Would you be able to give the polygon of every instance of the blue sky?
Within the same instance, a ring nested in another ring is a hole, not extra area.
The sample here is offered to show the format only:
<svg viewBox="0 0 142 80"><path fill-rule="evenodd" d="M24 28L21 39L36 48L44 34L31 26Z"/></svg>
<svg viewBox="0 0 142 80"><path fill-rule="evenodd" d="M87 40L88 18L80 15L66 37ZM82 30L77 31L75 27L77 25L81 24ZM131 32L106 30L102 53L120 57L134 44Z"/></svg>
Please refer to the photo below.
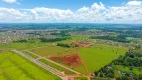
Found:
<svg viewBox="0 0 142 80"><path fill-rule="evenodd" d="M142 0L0 0L0 22L32 22L36 23L40 22L47 23L57 23L57 22L61 23L65 22L66 23L141 23L142 25Z"/></svg>
<svg viewBox="0 0 142 80"><path fill-rule="evenodd" d="M90 6L94 3L98 3L101 2L106 6L121 6L122 4L127 2L131 0L20 0L16 1L21 4L20 5L12 4L8 4L1 0L0 2L0 6L2 7L13 8L28 8L43 7L53 8L64 9L70 9L74 11L75 11L83 6Z"/></svg>

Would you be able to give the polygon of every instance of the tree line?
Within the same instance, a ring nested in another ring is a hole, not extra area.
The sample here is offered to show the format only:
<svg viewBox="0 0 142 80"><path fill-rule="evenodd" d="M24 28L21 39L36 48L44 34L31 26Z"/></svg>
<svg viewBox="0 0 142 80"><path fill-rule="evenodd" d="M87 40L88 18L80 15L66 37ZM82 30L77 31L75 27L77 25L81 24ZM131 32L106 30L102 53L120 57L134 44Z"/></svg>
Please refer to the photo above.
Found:
<svg viewBox="0 0 142 80"><path fill-rule="evenodd" d="M116 76L115 71L119 69L114 68L113 65L121 65L125 67L128 67L131 72L134 68L137 68L140 73L142 70L142 52L135 52L140 50L137 49L139 48L134 48L136 49L132 49L128 51L125 55L126 56L121 56L117 59L112 61L112 62L107 65L103 67L98 71L94 72L94 73L97 77L110 78L115 78L117 80L142 80L142 73L141 73L137 75L135 74L137 73L133 73L128 71L119 71L122 73L121 76Z"/></svg>
<svg viewBox="0 0 142 80"><path fill-rule="evenodd" d="M60 41L68 39L69 38L53 38L49 39L45 38L39 38L41 42L53 42Z"/></svg>
<svg viewBox="0 0 142 80"><path fill-rule="evenodd" d="M88 38L93 39L97 39L110 40L114 41L119 42L129 43L131 41L127 40L124 36L91 36Z"/></svg>
<svg viewBox="0 0 142 80"><path fill-rule="evenodd" d="M25 39L21 40L13 41L14 43L18 42L16 43L27 43L29 41Z"/></svg>

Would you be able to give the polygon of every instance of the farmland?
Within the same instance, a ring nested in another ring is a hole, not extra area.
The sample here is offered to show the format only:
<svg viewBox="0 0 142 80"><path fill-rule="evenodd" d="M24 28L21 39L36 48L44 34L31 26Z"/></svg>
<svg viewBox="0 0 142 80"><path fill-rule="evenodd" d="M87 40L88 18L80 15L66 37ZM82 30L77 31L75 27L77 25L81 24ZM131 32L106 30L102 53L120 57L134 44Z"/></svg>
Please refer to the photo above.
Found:
<svg viewBox="0 0 142 80"><path fill-rule="evenodd" d="M15 80L44 80L48 79L53 80L55 79L60 80L59 78L46 71L39 67L29 61L14 53L10 52L4 52L6 53L1 53L0 56L0 80L12 80L10 79Z"/></svg>

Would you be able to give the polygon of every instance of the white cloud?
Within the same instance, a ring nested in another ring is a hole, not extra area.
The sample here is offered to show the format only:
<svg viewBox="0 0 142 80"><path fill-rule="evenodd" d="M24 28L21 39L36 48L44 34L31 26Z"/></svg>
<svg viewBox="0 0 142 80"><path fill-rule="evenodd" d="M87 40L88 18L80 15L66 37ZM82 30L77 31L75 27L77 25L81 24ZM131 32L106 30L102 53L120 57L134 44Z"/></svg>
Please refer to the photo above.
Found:
<svg viewBox="0 0 142 80"><path fill-rule="evenodd" d="M83 22L98 22L103 20L103 16L102 18L104 11L106 11L106 9L104 5L100 2L99 4L95 3L89 8L90 7L85 7L85 6L79 9L78 10L76 14L75 14L78 20L78 21Z"/></svg>
<svg viewBox="0 0 142 80"><path fill-rule="evenodd" d="M71 20L71 18L73 18L74 13L70 10L66 10L54 9L46 8L43 7L39 8L35 8L30 10L30 11L32 14L30 15L33 15L36 20L42 20L50 22L51 21L62 21L63 22L64 21Z"/></svg>
<svg viewBox="0 0 142 80"><path fill-rule="evenodd" d="M113 6L109 7L105 7L100 1L100 4L94 3L90 8L88 7L84 7L80 8L77 12L79 13L77 15L78 19L82 19L79 21L88 22L104 22L119 23L142 23L142 2L140 1L129 1L129 2L123 5L124 6L117 7Z"/></svg>
<svg viewBox="0 0 142 80"><path fill-rule="evenodd" d="M105 15L106 19L108 18L113 19L110 21L115 21L119 22L123 23L121 22L130 23L142 23L142 2L140 1L129 1L126 5L118 7L112 7L108 8L108 10L106 14L105 13L106 17Z"/></svg>
<svg viewBox="0 0 142 80"><path fill-rule="evenodd" d="M77 11L80 13L84 12L82 13L87 12L89 11L89 7L86 7L84 6Z"/></svg>
<svg viewBox="0 0 142 80"><path fill-rule="evenodd" d="M142 6L142 2L140 1L130 1L125 5L130 6L136 6L141 7Z"/></svg>
<svg viewBox="0 0 142 80"><path fill-rule="evenodd" d="M29 19L30 21L30 16L27 16L29 15L25 12L21 12L17 9L10 8L12 9L6 8L0 8L0 21L2 22L6 22L19 21L24 21Z"/></svg>
<svg viewBox="0 0 142 80"><path fill-rule="evenodd" d="M142 23L142 2L140 1L129 1L129 2L125 4L122 6L117 7L115 6L110 6L112 7L105 6L100 2L99 4L95 3L92 6L88 7L84 6L76 11L77 12L74 12L68 9L66 10L57 9L51 8L39 7L31 9L16 9L10 8L12 9L6 8L0 8L0 22L7 22L11 21L16 22L87 22L85 23L89 22L96 23L102 22L111 23Z"/></svg>
<svg viewBox="0 0 142 80"><path fill-rule="evenodd" d="M9 3L17 3L17 0L3 0L4 2Z"/></svg>
<svg viewBox="0 0 142 80"><path fill-rule="evenodd" d="M92 10L104 10L105 9L104 5L100 2L100 4L94 3L91 7Z"/></svg>

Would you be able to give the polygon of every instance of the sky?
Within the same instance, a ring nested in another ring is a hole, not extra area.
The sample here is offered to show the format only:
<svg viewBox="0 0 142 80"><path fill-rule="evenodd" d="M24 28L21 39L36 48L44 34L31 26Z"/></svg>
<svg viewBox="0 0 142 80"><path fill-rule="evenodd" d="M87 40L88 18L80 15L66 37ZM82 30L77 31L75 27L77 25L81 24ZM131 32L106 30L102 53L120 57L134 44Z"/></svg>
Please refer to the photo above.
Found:
<svg viewBox="0 0 142 80"><path fill-rule="evenodd" d="M0 0L0 22L3 23L3 22L8 23L135 23L142 24L142 0Z"/></svg>

